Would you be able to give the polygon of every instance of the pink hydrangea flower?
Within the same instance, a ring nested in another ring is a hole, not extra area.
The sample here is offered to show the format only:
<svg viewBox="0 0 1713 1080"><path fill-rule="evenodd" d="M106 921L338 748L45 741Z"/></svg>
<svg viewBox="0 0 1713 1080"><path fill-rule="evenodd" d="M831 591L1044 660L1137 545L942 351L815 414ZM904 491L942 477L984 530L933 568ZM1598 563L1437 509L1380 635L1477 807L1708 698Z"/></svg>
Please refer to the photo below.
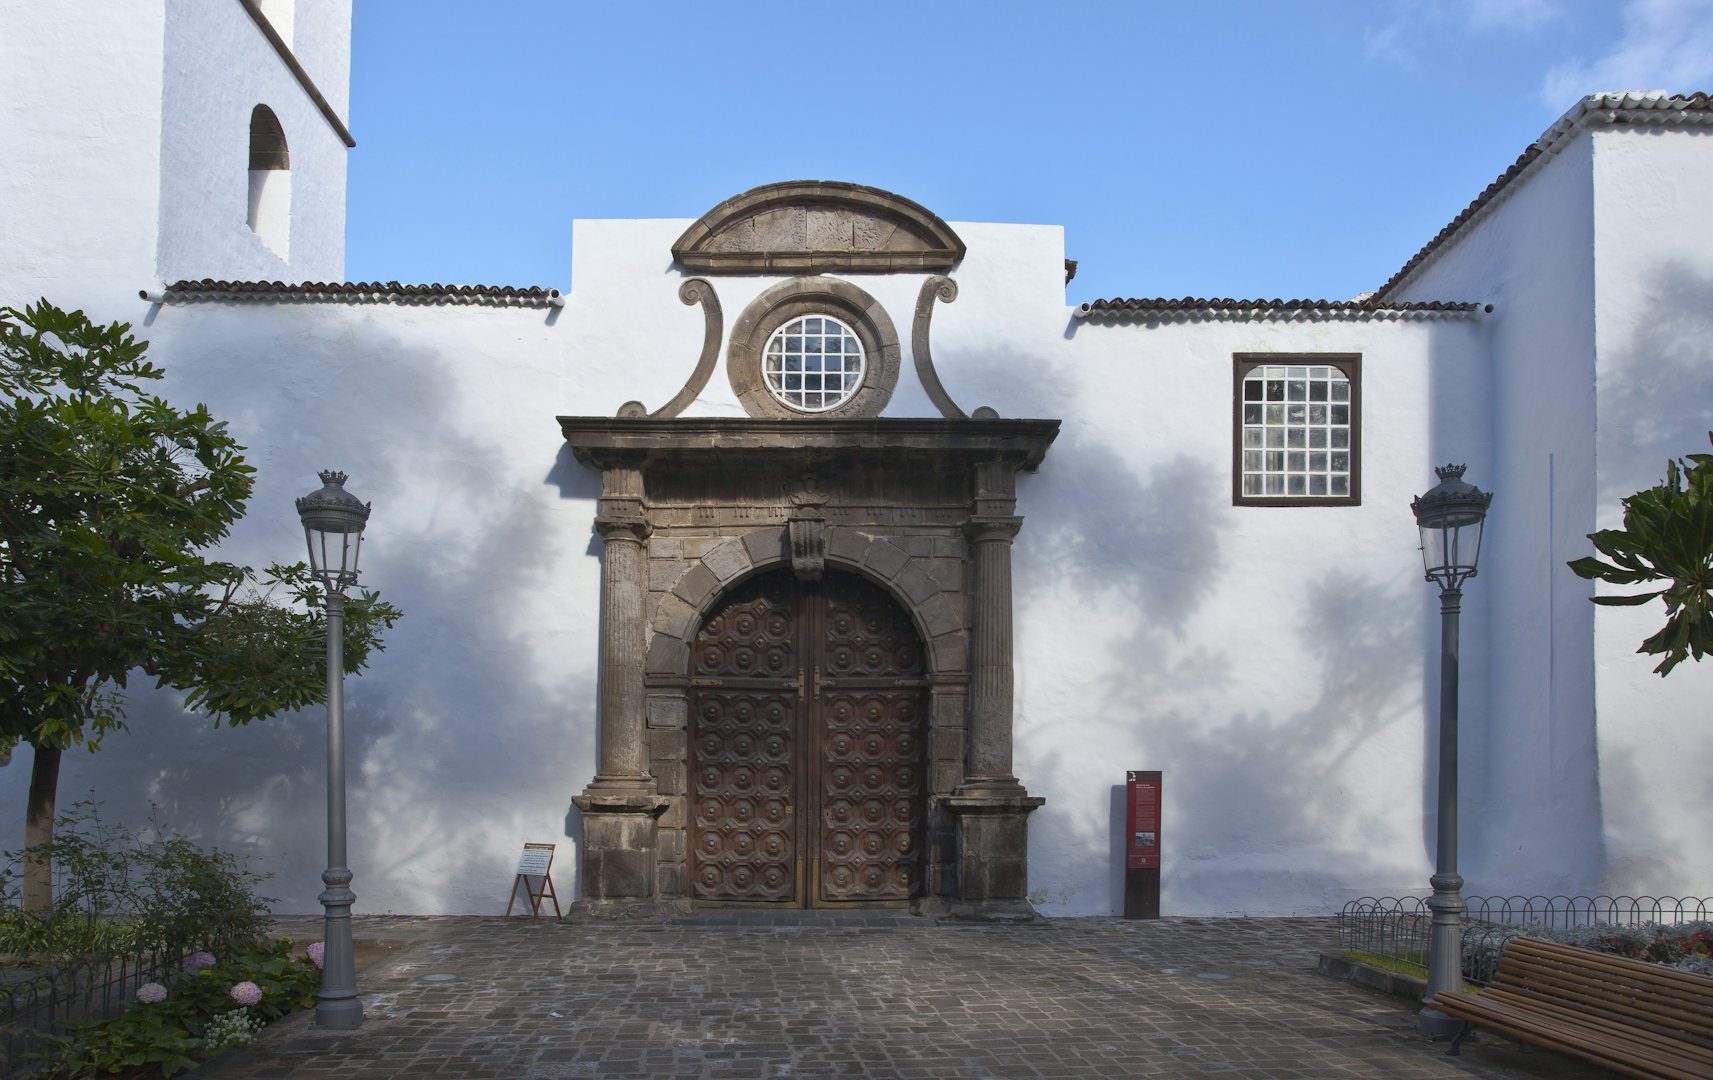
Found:
<svg viewBox="0 0 1713 1080"><path fill-rule="evenodd" d="M253 982L245 980L235 984L229 992L229 997L240 1005L251 1006L258 1004L262 999L262 990Z"/></svg>
<svg viewBox="0 0 1713 1080"><path fill-rule="evenodd" d="M324 960L325 946L323 942L316 942L307 946L306 953L311 960L318 969L323 969Z"/></svg>
<svg viewBox="0 0 1713 1080"><path fill-rule="evenodd" d="M213 955L205 951L196 951L187 956L183 963L184 970L193 972L212 965L217 962Z"/></svg>
<svg viewBox="0 0 1713 1080"><path fill-rule="evenodd" d="M158 1003L164 1001L168 995L166 987L159 983L151 981L143 984L138 989L135 996L138 1001L149 1004Z"/></svg>

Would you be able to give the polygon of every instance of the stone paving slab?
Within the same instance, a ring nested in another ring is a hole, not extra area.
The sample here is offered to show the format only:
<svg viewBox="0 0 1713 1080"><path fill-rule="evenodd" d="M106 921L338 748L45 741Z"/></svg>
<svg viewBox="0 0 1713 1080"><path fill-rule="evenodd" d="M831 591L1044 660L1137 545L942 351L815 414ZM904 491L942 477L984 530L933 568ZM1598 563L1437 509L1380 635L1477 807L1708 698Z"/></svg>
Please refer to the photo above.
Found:
<svg viewBox="0 0 1713 1080"><path fill-rule="evenodd" d="M1414 1034L1411 1005L1315 973L1318 954L1337 947L1332 919L1061 919L1025 925L950 924L893 913L719 913L635 923L558 922L472 918L358 918L356 929L367 1023L357 1032L319 1032L306 1012L268 1027L252 1048L213 1061L197 1074L211 1078L501 1077L506 1078L742 1078L859 1077L894 1080L1038 1080L1099 1077L1320 1078L1589 1078L1609 1075L1554 1054L1523 1051L1489 1034L1454 1058ZM283 933L317 938L318 919L280 920Z"/></svg>

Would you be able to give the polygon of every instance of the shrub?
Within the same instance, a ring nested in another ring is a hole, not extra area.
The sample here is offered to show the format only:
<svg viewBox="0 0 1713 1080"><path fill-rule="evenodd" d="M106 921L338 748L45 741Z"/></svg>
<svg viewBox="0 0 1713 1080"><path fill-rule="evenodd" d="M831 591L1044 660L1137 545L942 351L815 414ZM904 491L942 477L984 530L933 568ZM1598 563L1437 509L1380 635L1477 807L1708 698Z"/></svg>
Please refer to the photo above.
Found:
<svg viewBox="0 0 1713 1080"><path fill-rule="evenodd" d="M250 871L239 856L216 850L205 850L154 821L144 833L103 822L95 803L83 800L58 818L55 840L48 846L60 880L51 910L45 917L20 910L18 888L25 852L5 852L0 873L0 953L45 966L89 954L155 950L172 951L201 948L228 955L266 936L268 900L255 892L264 877Z"/></svg>
<svg viewBox="0 0 1713 1080"><path fill-rule="evenodd" d="M1624 926L1604 924L1576 927L1548 927L1537 924L1467 932L1463 945L1465 972L1476 978L1490 978L1504 946L1511 938L1525 935L1592 950L1655 963L1713 977L1713 921L1695 921L1673 925L1644 924Z"/></svg>

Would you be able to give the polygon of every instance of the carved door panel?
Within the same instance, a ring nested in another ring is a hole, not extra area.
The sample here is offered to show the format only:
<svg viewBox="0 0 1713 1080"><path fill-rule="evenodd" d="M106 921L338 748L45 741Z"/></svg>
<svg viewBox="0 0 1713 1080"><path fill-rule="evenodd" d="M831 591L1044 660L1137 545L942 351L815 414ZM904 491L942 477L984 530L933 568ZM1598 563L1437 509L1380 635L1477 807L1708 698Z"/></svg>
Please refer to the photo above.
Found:
<svg viewBox="0 0 1713 1080"><path fill-rule="evenodd" d="M796 904L802 895L796 808L800 802L798 733L802 726L802 663L798 612L800 599L793 579L771 575L741 585L705 623L692 646L692 891L698 900Z"/></svg>
<svg viewBox="0 0 1713 1080"><path fill-rule="evenodd" d="M820 657L814 675L819 751L819 834L816 890L819 901L901 902L916 895L920 879L920 846L925 824L924 715L925 685L921 644L905 613L880 589L859 578L839 575L824 582L822 602L818 604Z"/></svg>
<svg viewBox="0 0 1713 1080"><path fill-rule="evenodd" d="M908 902L919 890L926 809L925 744L926 687L921 644L907 616L882 589L854 576L834 574L810 586L784 574L759 577L737 588L704 624L692 648L690 878L696 900L802 906Z"/></svg>

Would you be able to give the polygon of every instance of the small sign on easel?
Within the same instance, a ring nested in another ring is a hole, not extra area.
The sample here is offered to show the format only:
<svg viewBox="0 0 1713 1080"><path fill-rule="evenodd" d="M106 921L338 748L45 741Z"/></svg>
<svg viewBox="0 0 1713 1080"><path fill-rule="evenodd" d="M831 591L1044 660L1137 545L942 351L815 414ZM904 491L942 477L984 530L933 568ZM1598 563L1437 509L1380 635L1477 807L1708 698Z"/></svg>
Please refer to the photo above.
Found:
<svg viewBox="0 0 1713 1080"><path fill-rule="evenodd" d="M544 899L551 899L556 916L563 917L550 875L550 869L556 845L549 843L525 843L508 903L507 916L512 914L518 890L522 888L529 900L531 909L531 922L538 917Z"/></svg>

